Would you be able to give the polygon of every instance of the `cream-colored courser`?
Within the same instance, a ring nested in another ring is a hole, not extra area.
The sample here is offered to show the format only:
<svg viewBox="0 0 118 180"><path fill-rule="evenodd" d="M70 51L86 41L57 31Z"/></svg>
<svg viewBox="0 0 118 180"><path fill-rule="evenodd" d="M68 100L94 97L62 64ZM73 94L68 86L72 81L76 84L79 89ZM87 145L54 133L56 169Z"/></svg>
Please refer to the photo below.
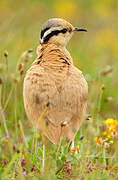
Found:
<svg viewBox="0 0 118 180"><path fill-rule="evenodd" d="M27 72L24 81L24 88L23 92L25 109L28 117L33 125L46 137L53 143L55 144L59 143L62 138L67 138L68 142L72 142L84 118L86 110L87 103L88 89L87 83L81 71L74 66L72 58L69 53L65 47L72 36L76 31L85 31L87 29L75 28L69 23L63 19L57 18L52 18L47 21L44 25L41 32L40 40L40 44L37 50L37 57L30 68Z"/></svg>

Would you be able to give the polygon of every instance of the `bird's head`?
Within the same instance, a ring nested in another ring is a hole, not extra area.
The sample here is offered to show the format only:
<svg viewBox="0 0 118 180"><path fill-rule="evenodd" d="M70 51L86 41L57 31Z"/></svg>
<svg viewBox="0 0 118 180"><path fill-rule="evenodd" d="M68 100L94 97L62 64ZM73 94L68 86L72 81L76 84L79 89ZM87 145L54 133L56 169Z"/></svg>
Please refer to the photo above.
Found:
<svg viewBox="0 0 118 180"><path fill-rule="evenodd" d="M47 43L53 43L59 45L66 46L66 45L71 38L74 32L81 31L87 31L86 29L74 27L68 22L66 20L59 18L54 18L47 20L43 27L41 31L40 38L40 40L41 44L49 42Z"/></svg>

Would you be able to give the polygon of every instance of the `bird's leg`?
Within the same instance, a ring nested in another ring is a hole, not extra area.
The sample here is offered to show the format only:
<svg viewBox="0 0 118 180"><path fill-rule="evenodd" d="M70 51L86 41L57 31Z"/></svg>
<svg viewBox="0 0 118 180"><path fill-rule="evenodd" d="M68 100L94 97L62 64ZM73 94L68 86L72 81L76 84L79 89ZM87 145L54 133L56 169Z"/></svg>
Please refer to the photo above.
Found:
<svg viewBox="0 0 118 180"><path fill-rule="evenodd" d="M43 143L43 155L42 166L43 170L45 167L45 145Z"/></svg>

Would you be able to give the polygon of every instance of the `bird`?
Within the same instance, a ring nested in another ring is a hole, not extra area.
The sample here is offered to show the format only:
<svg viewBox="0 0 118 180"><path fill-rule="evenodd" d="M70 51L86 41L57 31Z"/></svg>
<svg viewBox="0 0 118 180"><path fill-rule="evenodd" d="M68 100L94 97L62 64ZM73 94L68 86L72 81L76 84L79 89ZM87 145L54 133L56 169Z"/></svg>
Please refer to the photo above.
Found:
<svg viewBox="0 0 118 180"><path fill-rule="evenodd" d="M73 60L70 54L66 48L67 44L75 32L84 31L88 31L84 28L79 28L75 27L65 20L60 18L51 18L45 22L42 28L40 35L40 43L37 49L37 56L31 66L26 73L24 80L23 94L24 100L24 105L28 118L34 127L40 130L43 136L54 144L59 144L62 139L65 138L69 144L73 144L75 135L79 129L81 124L84 119L86 112L87 103L88 95L88 85L82 73L78 68L74 66Z"/></svg>

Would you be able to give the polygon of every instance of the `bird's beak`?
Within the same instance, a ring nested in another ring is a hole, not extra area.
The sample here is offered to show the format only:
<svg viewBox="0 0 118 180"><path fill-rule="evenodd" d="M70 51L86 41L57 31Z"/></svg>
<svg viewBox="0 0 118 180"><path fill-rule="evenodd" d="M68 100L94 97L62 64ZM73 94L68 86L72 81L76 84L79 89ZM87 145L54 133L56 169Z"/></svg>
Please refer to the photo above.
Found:
<svg viewBox="0 0 118 180"><path fill-rule="evenodd" d="M73 31L75 32L78 31L83 31L87 32L87 29L82 28L78 28L76 26Z"/></svg>

